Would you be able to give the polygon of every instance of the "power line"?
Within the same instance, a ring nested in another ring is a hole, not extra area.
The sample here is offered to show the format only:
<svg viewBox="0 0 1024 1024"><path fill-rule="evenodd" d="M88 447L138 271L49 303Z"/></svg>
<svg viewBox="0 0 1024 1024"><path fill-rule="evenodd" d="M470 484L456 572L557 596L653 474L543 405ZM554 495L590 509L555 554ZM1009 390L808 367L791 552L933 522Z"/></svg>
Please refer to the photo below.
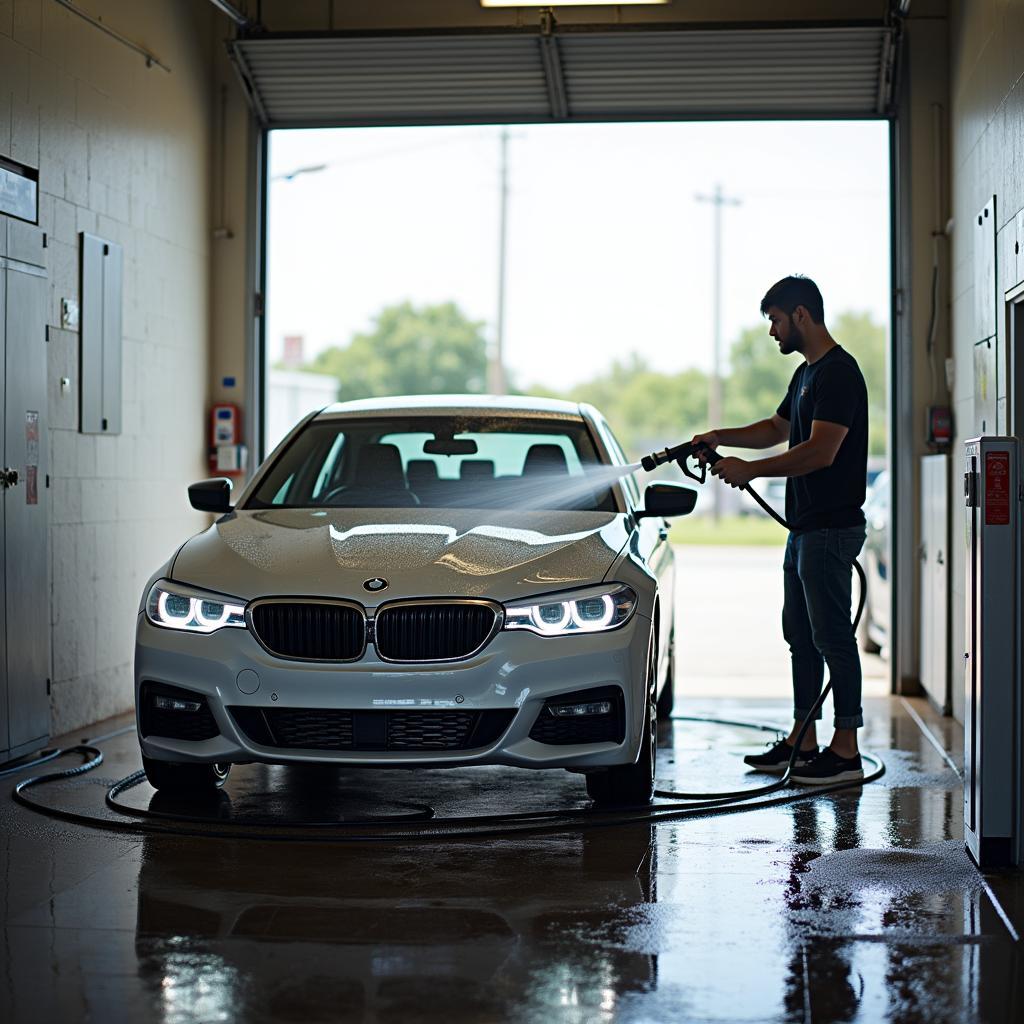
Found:
<svg viewBox="0 0 1024 1024"><path fill-rule="evenodd" d="M293 171L276 174L271 177L271 181L290 180L301 174L334 169L354 164L368 162L451 145L479 141L484 138L493 138L493 133L488 129L446 136L408 145L392 147L351 157L328 161L307 167L301 167Z"/></svg>
<svg viewBox="0 0 1024 1024"><path fill-rule="evenodd" d="M509 189L508 182L508 153L510 133L507 126L503 126L499 137L500 145L500 178L498 280L495 341L491 357L488 362L488 391L493 394L506 394L506 385L504 363L505 292L506 288L508 200Z"/></svg>
<svg viewBox="0 0 1024 1024"><path fill-rule="evenodd" d="M739 206L742 202L737 198L728 197L723 194L721 184L716 184L714 193L710 196L698 194L695 198L697 202L713 204L713 271L714 275L713 294L714 319L713 368L709 383L709 398L708 421L712 429L721 426L722 410L722 327L721 304L722 290L721 286L722 272L722 209L726 206ZM720 519L722 511L722 487L713 488L713 517L716 522Z"/></svg>

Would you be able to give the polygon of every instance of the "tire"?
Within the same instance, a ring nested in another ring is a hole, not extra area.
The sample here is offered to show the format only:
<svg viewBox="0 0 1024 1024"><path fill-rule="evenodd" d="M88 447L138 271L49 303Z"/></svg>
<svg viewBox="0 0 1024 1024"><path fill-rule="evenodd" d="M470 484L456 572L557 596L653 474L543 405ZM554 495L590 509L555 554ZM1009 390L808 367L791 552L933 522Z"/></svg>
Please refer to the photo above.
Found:
<svg viewBox="0 0 1024 1024"><path fill-rule="evenodd" d="M649 804L653 796L657 742L657 707L655 699L656 677L655 660L653 650L648 660L647 679L647 691L648 697L643 729L643 738L638 758L635 764L613 766L586 774L587 795L597 804L603 806L637 806Z"/></svg>
<svg viewBox="0 0 1024 1024"><path fill-rule="evenodd" d="M231 764L188 764L151 759L143 755L143 769L151 786L161 792L170 793L199 795L216 791L222 787L230 772Z"/></svg>
<svg viewBox="0 0 1024 1024"><path fill-rule="evenodd" d="M668 652L668 666L666 679L657 700L656 709L659 724L668 724L674 707L674 628L670 634Z"/></svg>

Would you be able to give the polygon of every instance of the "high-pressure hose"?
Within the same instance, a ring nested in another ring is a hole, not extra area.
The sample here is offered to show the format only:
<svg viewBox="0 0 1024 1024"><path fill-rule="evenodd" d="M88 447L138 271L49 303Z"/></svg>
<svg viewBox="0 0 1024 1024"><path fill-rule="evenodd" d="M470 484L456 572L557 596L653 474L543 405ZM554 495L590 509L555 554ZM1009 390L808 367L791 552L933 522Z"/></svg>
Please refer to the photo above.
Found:
<svg viewBox="0 0 1024 1024"><path fill-rule="evenodd" d="M779 779L765 786L748 788L738 791L711 793L685 793L658 789L655 794L660 797L703 801L706 806L713 806L712 801L732 802L751 799L771 793L783 788L788 784L804 738L833 687L830 678L799 729L788 764ZM685 475L701 483L705 483L707 465L714 465L723 457L707 443L698 441L685 443L652 453L641 460L642 467L649 472L670 461L677 462ZM855 635L864 609L866 598L866 577L862 566L855 560L852 565L858 575L860 592L858 606L852 621L852 628ZM793 527L748 484L742 487L766 513L788 531L792 533ZM884 766L879 759L869 754L864 754L868 759L876 763L876 770L860 782L869 782L883 774ZM675 716L677 720L707 722L716 721L708 718L686 716ZM696 459L700 469L699 475L689 468L689 459Z"/></svg>

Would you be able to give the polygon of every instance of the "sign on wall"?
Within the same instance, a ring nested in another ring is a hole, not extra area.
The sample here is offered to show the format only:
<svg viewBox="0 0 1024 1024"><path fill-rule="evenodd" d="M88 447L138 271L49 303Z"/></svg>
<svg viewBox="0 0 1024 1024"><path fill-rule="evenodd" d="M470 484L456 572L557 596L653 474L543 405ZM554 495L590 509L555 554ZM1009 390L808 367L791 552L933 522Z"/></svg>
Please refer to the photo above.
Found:
<svg viewBox="0 0 1024 1024"><path fill-rule="evenodd" d="M34 224L38 224L38 171L16 163L0 156L0 214L5 214Z"/></svg>

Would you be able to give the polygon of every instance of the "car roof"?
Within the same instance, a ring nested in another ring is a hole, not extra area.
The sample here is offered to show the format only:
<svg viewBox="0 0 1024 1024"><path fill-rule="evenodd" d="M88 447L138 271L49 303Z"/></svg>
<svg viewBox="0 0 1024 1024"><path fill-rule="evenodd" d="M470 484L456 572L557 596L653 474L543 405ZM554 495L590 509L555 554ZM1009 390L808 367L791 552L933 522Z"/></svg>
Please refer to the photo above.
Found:
<svg viewBox="0 0 1024 1024"><path fill-rule="evenodd" d="M406 412L416 414L443 414L455 412L484 416L503 413L517 415L582 418L583 414L580 404L562 400L528 396L505 396L470 394L454 395L421 395L372 398L331 404L319 412L315 418L319 420L346 417L369 417Z"/></svg>

